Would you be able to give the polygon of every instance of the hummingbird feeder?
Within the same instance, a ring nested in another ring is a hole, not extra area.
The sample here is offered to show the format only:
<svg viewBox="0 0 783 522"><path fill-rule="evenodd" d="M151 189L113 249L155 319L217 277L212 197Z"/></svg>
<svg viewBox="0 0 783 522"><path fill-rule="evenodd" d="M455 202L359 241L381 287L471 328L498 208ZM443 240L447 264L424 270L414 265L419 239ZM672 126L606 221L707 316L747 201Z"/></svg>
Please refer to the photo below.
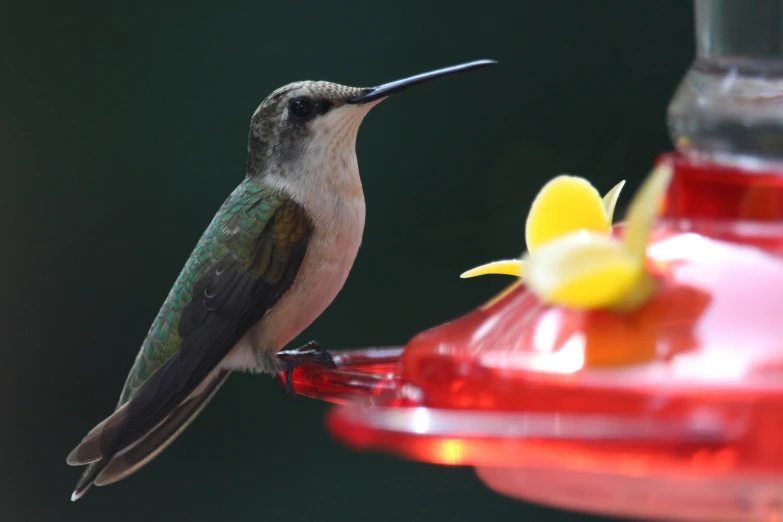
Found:
<svg viewBox="0 0 783 522"><path fill-rule="evenodd" d="M658 157L652 173L634 197L624 223L612 226L612 214L622 183L603 197L585 179L560 176L544 186L530 210L526 233L529 251L521 259L492 263L467 272L464 277L496 272L516 279L505 291L464 316L416 335L403 347L333 352L337 369L303 366L293 371L293 388L299 394L335 403L327 417L327 429L340 441L355 449L385 451L425 463L472 466L483 483L504 495L566 509L650 520L709 521L770 521L783 519L783 0L732 1L695 0L697 56L669 106L669 126L677 150Z"/></svg>

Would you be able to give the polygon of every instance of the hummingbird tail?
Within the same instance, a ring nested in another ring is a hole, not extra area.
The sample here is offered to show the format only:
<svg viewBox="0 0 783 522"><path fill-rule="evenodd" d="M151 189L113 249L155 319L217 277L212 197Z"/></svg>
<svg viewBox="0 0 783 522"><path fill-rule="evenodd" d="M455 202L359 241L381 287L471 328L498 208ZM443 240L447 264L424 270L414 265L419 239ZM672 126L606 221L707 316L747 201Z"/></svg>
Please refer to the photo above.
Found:
<svg viewBox="0 0 783 522"><path fill-rule="evenodd" d="M111 451L111 441L115 438L117 433L127 429L125 423L127 403L88 433L79 445L68 456L67 463L71 465L87 465L71 497L73 502L84 495L92 485L101 486L116 482L132 474L153 459L171 443L194 419L202 410L226 380L230 372L226 370L215 370L188 396L181 402L160 422L150 430L145 432L140 431L137 438L115 453Z"/></svg>
<svg viewBox="0 0 783 522"><path fill-rule="evenodd" d="M227 379L229 371L217 371L210 375L196 391L176 408L168 417L126 450L121 452L112 458L94 477L94 483L97 487L114 483L132 474L152 460L174 441L190 424L199 414Z"/></svg>
<svg viewBox="0 0 783 522"><path fill-rule="evenodd" d="M77 483L71 497L71 501L75 501L82 497L92 485L96 478L106 466L107 462L101 460L88 465Z"/></svg>

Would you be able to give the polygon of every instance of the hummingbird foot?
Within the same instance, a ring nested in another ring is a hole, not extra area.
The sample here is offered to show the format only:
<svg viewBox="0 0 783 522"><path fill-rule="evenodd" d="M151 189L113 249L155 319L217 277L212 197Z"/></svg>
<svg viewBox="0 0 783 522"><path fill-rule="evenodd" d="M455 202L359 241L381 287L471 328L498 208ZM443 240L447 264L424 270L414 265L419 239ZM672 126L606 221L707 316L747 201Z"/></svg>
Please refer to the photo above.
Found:
<svg viewBox="0 0 783 522"><path fill-rule="evenodd" d="M329 368L336 369L337 367L329 351L325 350L315 341L310 341L305 344L297 348L288 349L277 352L277 358L282 363L285 376L285 391L290 395L295 395L293 387L293 370L298 367L309 364L317 364Z"/></svg>

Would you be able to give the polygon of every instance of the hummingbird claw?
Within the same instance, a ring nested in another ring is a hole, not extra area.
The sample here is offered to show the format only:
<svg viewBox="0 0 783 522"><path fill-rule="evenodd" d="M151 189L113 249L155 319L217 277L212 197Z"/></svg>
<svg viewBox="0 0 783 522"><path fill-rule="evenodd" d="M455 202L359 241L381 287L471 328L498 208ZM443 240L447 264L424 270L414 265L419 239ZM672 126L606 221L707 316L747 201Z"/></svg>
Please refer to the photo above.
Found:
<svg viewBox="0 0 783 522"><path fill-rule="evenodd" d="M282 362L284 368L283 372L285 376L285 392L290 395L296 395L293 386L293 371L295 368L309 364L317 364L327 368L336 369L337 366L329 352L321 347L316 341L310 341L300 347L279 351L277 354L278 359Z"/></svg>

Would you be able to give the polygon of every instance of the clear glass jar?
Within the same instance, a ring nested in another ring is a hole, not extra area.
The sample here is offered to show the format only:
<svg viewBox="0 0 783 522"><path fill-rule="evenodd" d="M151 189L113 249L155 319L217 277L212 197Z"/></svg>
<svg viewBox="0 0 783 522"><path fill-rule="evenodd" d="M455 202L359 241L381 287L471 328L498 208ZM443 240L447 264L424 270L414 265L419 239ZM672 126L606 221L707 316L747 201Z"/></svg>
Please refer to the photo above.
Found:
<svg viewBox="0 0 783 522"><path fill-rule="evenodd" d="M764 168L783 172L783 0L694 0L697 56L681 83L669 107L668 116L669 131L678 151L696 159L704 159L752 170Z"/></svg>

